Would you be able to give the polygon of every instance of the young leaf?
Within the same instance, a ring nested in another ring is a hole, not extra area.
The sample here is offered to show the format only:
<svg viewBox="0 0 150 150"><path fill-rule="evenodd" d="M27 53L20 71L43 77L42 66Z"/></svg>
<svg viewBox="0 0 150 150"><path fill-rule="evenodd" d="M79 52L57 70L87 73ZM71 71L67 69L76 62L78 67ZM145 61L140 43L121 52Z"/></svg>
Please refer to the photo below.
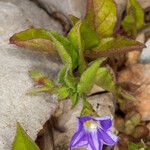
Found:
<svg viewBox="0 0 150 150"><path fill-rule="evenodd" d="M80 19L73 15L69 15L69 17L72 22L73 26L77 23Z"/></svg>
<svg viewBox="0 0 150 150"><path fill-rule="evenodd" d="M95 83L99 86L106 90L111 92L115 95L118 100L121 98L123 99L130 100L134 100L134 97L133 96L129 94L125 91L119 86L117 85L113 79L113 78L110 72L107 68L102 67L98 69L97 72L95 79Z"/></svg>
<svg viewBox="0 0 150 150"><path fill-rule="evenodd" d="M101 64L104 60L105 59L99 59L94 62L85 70L81 76L80 80L78 84L77 89L78 93L81 94L89 92L92 88L95 81L95 79L97 71Z"/></svg>
<svg viewBox="0 0 150 150"><path fill-rule="evenodd" d="M100 40L98 34L93 30L91 26L89 26L85 21L82 23L81 30L81 35L84 42L85 49L88 49L89 50L99 45Z"/></svg>
<svg viewBox="0 0 150 150"><path fill-rule="evenodd" d="M143 141L142 139L141 142L136 144L131 142L129 142L128 147L129 150L150 150L150 148L147 147Z"/></svg>
<svg viewBox="0 0 150 150"><path fill-rule="evenodd" d="M129 142L128 147L129 150L138 150L139 148L140 147L136 144Z"/></svg>
<svg viewBox="0 0 150 150"><path fill-rule="evenodd" d="M115 2L112 0L89 0L88 5L88 13L86 19L89 23L90 22L93 20L94 17L94 25L97 32L101 38L104 37L108 37L112 36L117 19L117 8Z"/></svg>
<svg viewBox="0 0 150 150"><path fill-rule="evenodd" d="M63 87L59 87L55 89L55 91L58 97L58 100L62 100L66 99L69 95L69 88L65 86L61 86Z"/></svg>
<svg viewBox="0 0 150 150"><path fill-rule="evenodd" d="M64 83L65 77L67 72L68 66L66 65L64 66L63 67L59 72L58 75L58 79L57 79L59 83Z"/></svg>
<svg viewBox="0 0 150 150"><path fill-rule="evenodd" d="M42 87L33 89L29 92L28 93L26 93L30 95L39 93L44 92L49 92L49 94L52 90L52 89L45 86Z"/></svg>
<svg viewBox="0 0 150 150"><path fill-rule="evenodd" d="M92 105L84 98L83 101L83 107L81 111L81 114L79 115L84 116L94 116L98 117L98 115L96 111L94 110Z"/></svg>
<svg viewBox="0 0 150 150"><path fill-rule="evenodd" d="M131 36L135 38L137 34L136 21L135 17L136 19L135 14L135 8L134 7L130 7L128 11L128 15L126 16L122 22L123 29L127 32L129 36Z"/></svg>
<svg viewBox="0 0 150 150"><path fill-rule="evenodd" d="M30 28L32 29L28 29L24 31L14 34L10 39L10 43L13 44L14 44L20 47L30 48L36 50L44 51L52 54L55 53L56 53L55 48L52 43L50 35L50 31L43 29L38 29Z"/></svg>
<svg viewBox="0 0 150 150"><path fill-rule="evenodd" d="M110 71L106 68L102 67L98 69L96 75L95 79L95 83L99 86L108 91L111 91L112 93L116 92L116 85L111 74L110 75Z"/></svg>
<svg viewBox="0 0 150 150"><path fill-rule="evenodd" d="M122 25L125 31L130 35L134 34L134 32L136 32L141 29L144 25L144 11L143 11L141 6L140 5L137 0L128 0L127 9L127 15L124 19L122 23Z"/></svg>
<svg viewBox="0 0 150 150"><path fill-rule="evenodd" d="M89 49L88 50L93 48L97 46L98 46L100 40L98 35L94 30L92 27L93 26L90 26L88 21L86 19L82 21L81 28L81 35L84 42L85 49ZM72 21L74 26L80 19L75 17L76 16L71 15L70 18Z"/></svg>
<svg viewBox="0 0 150 150"><path fill-rule="evenodd" d="M74 46L78 51L79 59L78 57L79 61L78 59L79 63L79 70L81 74L84 70L85 68L85 62L83 53L84 49L83 45L83 41L81 37L81 28L82 22L80 21L79 20L71 30L68 35L68 38Z"/></svg>
<svg viewBox="0 0 150 150"><path fill-rule="evenodd" d="M66 48L62 42L61 42L59 38L60 38L59 35L53 34L51 34L51 38L56 47L56 49L64 65L68 66L68 68L72 68L72 59L68 52L67 52Z"/></svg>
<svg viewBox="0 0 150 150"><path fill-rule="evenodd" d="M46 76L41 72L34 70L32 71L29 72L29 73L31 77L37 85L43 85L44 83L43 79L44 80L46 80L44 79L48 77L44 77Z"/></svg>
<svg viewBox="0 0 150 150"><path fill-rule="evenodd" d="M73 93L72 95L71 93L70 99L71 97L72 104L72 108L74 108L77 104L79 100L79 96L78 93Z"/></svg>
<svg viewBox="0 0 150 150"><path fill-rule="evenodd" d="M75 77L71 74L69 69L68 68L64 78L64 83L65 81L66 86L75 92L76 92L77 86L77 81Z"/></svg>
<svg viewBox="0 0 150 150"><path fill-rule="evenodd" d="M69 40L65 37L64 37L61 35L55 32L51 32L52 36L56 37L54 38L56 39L60 42L71 57L72 61L73 69L77 67L78 65L78 53L76 48L75 50L75 48Z"/></svg>
<svg viewBox="0 0 150 150"><path fill-rule="evenodd" d="M135 41L131 39L126 38L121 36L117 36L116 38L105 38L101 40L99 46L97 47L91 51L86 51L85 54L86 56L91 58L94 57L92 58L104 57L114 55L126 53L130 51L137 50L142 50L145 46L145 45L137 41Z"/></svg>
<svg viewBox="0 0 150 150"><path fill-rule="evenodd" d="M27 135L27 134L18 122L17 125L17 129L15 138L12 146L12 150L40 150L33 140L28 136L30 135Z"/></svg>
<svg viewBox="0 0 150 150"><path fill-rule="evenodd" d="M41 72L34 70L29 72L31 77L35 82L37 85L43 85L50 89L51 87L52 89L55 85L53 81L49 79L48 78L48 77Z"/></svg>

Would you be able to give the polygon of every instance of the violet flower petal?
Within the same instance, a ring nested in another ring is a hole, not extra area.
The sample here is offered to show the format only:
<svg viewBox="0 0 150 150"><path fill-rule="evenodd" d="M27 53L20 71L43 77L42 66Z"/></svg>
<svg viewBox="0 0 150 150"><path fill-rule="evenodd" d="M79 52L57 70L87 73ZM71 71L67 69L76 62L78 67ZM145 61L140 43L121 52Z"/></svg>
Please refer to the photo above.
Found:
<svg viewBox="0 0 150 150"><path fill-rule="evenodd" d="M81 116L83 117L79 117L80 122L83 123L87 121L87 120L91 120L98 121L103 129L106 130L108 130L112 125L112 120L110 116L100 117L102 118L98 117L86 116Z"/></svg>
<svg viewBox="0 0 150 150"><path fill-rule="evenodd" d="M88 141L89 145L88 143L88 150L102 150L102 144L98 136L98 132L96 131L97 132L92 132L89 136Z"/></svg>
<svg viewBox="0 0 150 150"><path fill-rule="evenodd" d="M102 129L107 130L111 127L112 127L112 121L111 117L107 116L105 117L103 117L99 119L99 123L100 123Z"/></svg>
<svg viewBox="0 0 150 150"><path fill-rule="evenodd" d="M70 149L74 148L83 147L87 145L88 143L86 135L84 131L79 131L81 132L76 132L72 138L70 144Z"/></svg>
<svg viewBox="0 0 150 150"><path fill-rule="evenodd" d="M97 121L93 118L95 117L89 116L81 116L83 117L79 117L80 124L81 122L82 124L87 121L89 120L93 120Z"/></svg>
<svg viewBox="0 0 150 150"><path fill-rule="evenodd" d="M104 144L109 145L113 145L117 143L118 141L118 137L109 131L106 132L106 131L99 129L98 133L100 138L101 138Z"/></svg>

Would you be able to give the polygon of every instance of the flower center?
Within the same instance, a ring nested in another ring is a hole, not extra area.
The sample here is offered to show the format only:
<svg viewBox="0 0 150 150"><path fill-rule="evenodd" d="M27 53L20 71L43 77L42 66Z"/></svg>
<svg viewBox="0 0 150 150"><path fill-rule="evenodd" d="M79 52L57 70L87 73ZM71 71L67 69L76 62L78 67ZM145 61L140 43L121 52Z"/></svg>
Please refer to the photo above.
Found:
<svg viewBox="0 0 150 150"><path fill-rule="evenodd" d="M94 132L92 131L98 130L96 129L100 126L99 125L96 121L91 120L87 120L89 121L84 122L84 127L90 132Z"/></svg>

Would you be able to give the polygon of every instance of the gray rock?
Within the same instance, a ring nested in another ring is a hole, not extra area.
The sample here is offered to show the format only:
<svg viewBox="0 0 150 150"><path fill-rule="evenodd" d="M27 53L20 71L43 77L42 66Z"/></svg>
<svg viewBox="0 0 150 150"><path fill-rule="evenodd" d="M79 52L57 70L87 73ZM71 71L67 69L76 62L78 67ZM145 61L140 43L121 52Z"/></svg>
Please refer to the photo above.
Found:
<svg viewBox="0 0 150 150"><path fill-rule="evenodd" d="M19 48L8 44L10 36L16 32L29 28L30 26L41 27L47 27L48 29L55 30L62 32L61 27L58 23L51 19L44 11L39 9L36 5L27 1L22 1L18 0L18 4L17 5L10 3L0 1L0 64L0 114L1 118L0 125L0 150L10 150L12 142L14 138L16 130L16 122L20 122L23 127L31 137L31 138L35 140L39 131L43 128L43 124L49 119L51 115L57 107L57 101L51 95L47 94L43 94L30 96L26 94L26 93L33 88L33 83L31 79L28 74L28 71L34 69L40 70L50 75L54 78L57 72L60 67L60 65L57 59L52 59L49 55L42 53ZM34 18L34 14L38 16Z"/></svg>
<svg viewBox="0 0 150 150"><path fill-rule="evenodd" d="M70 16L70 14L75 16L79 18L83 18L85 16L86 10L86 0L35 0L33 1L38 1L42 6L46 8L49 13L56 12L56 11L61 12L68 16L69 14Z"/></svg>
<svg viewBox="0 0 150 150"><path fill-rule="evenodd" d="M0 35L1 33L0 40L0 44L2 44L2 42L8 43L8 39L15 33L26 29L32 27L41 28L45 28L49 30L54 30L60 33L62 33L62 26L57 22L54 19L50 18L48 14L43 10L38 7L32 2L31 2L28 0L0 0Z"/></svg>
<svg viewBox="0 0 150 150"><path fill-rule="evenodd" d="M142 7L144 9L148 7L149 5L150 7L150 3L149 0L138 0L138 1Z"/></svg>
<svg viewBox="0 0 150 150"><path fill-rule="evenodd" d="M68 149L68 145L71 138L76 129L77 119L80 115L80 113L82 108L82 104L81 100L80 103L73 109L71 109L71 106L70 101L64 101L64 102L60 104L60 108L58 110L55 115L58 119L58 124L59 128L63 130L65 132L61 132L61 133L57 131L54 132L54 143L56 150L66 150ZM113 117L115 109L114 108L114 99L112 95L113 94L107 93L109 94L104 94L88 97L89 101L93 106L93 107L101 117L107 115Z"/></svg>
<svg viewBox="0 0 150 150"><path fill-rule="evenodd" d="M143 49L143 50L140 57L140 62L143 63L150 63L150 38L146 43L146 45L147 47Z"/></svg>
<svg viewBox="0 0 150 150"><path fill-rule="evenodd" d="M41 94L30 96L26 94L29 90L33 88L33 83L31 79L28 74L28 71L34 69L40 70L51 76L53 80L61 66L57 58L53 58L46 54L16 47L8 44L10 36L17 32L24 30L30 27L30 26L46 28L50 30L55 30L62 33L61 25L49 17L43 10L39 8L33 3L27 0L0 0L0 54L0 108L0 114L1 118L0 127L0 150L10 150L13 139L15 134L16 128L16 122L20 122L23 127L31 137L31 138L35 140L38 132L42 129L43 125L51 116L59 105L56 101L56 98L48 94ZM64 138L68 133L68 138L66 138L66 145L68 145L68 141L72 134L75 129L76 117L79 116L81 105L72 110L67 105L63 104L63 112L59 118L59 124L64 126L68 130L63 135L55 133L55 142L57 146L58 144L57 135ZM91 103L93 103L94 107L97 107L97 102L100 98L98 112L100 116L109 114L113 115L114 107L112 97L107 95L97 96L91 97ZM63 120L66 120L66 124L64 124ZM72 113L73 117L69 117ZM68 117L65 115L68 114Z"/></svg>

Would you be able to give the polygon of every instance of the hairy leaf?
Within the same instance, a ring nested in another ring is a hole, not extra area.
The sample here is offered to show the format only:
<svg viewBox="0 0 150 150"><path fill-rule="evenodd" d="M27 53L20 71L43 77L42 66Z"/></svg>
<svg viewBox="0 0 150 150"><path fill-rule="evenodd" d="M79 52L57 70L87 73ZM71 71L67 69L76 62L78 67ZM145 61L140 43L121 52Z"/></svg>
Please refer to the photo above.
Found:
<svg viewBox="0 0 150 150"><path fill-rule="evenodd" d="M116 92L116 85L110 72L108 68L107 68L102 67L98 69L96 75L95 82L96 84L104 89L113 93Z"/></svg>
<svg viewBox="0 0 150 150"><path fill-rule="evenodd" d="M140 143L135 143L137 144L130 142L129 141L128 148L130 150L141 150L139 149L144 150L150 150L150 148L147 147L143 141L142 139Z"/></svg>
<svg viewBox="0 0 150 150"><path fill-rule="evenodd" d="M144 11L143 11L141 6L140 5L137 0L128 0L127 9L127 15L122 22L122 25L125 31L130 35L136 36L136 32L141 29L144 25Z"/></svg>
<svg viewBox="0 0 150 150"><path fill-rule="evenodd" d="M125 53L130 52L128 51L138 50L142 50L145 46L145 45L137 41L135 41L131 39L126 38L121 36L117 36L116 38L105 38L101 40L99 46L96 48L92 50L94 51L86 51L85 55L88 57L92 58L103 57L114 55Z"/></svg>
<svg viewBox="0 0 150 150"><path fill-rule="evenodd" d="M88 50L93 48L99 45L100 40L98 34L93 30L91 26L90 26L85 22L83 22L81 28L81 35L84 41L84 43L85 49L89 49Z"/></svg>
<svg viewBox="0 0 150 150"><path fill-rule="evenodd" d="M81 76L80 80L77 87L77 90L79 94L88 93L92 88L95 81L96 74L98 69L100 66L100 64L105 60L103 59L99 59L94 62L85 70Z"/></svg>
<svg viewBox="0 0 150 150"><path fill-rule="evenodd" d="M63 42L60 41L60 36L57 34L51 34L51 38L54 43L56 47L56 49L64 65L69 66L67 67L72 68L73 63L72 65L72 59L68 52L67 51L65 46Z"/></svg>
<svg viewBox="0 0 150 150"><path fill-rule="evenodd" d="M69 15L70 20L71 20L73 25L75 25L80 19L73 15Z"/></svg>
<svg viewBox="0 0 150 150"><path fill-rule="evenodd" d="M84 116L94 116L98 117L98 116L97 112L93 109L93 107L87 100L83 100L83 107L81 111L81 114L79 115Z"/></svg>
<svg viewBox="0 0 150 150"><path fill-rule="evenodd" d="M35 88L31 90L31 91L26 94L30 94L29 95L40 93L43 92L47 92L51 93L52 91L52 89L47 87L48 86L42 86L44 87Z"/></svg>
<svg viewBox="0 0 150 150"><path fill-rule="evenodd" d="M58 97L58 100L62 100L66 99L69 95L69 91L68 87L64 86L60 87L59 87L55 89L55 91Z"/></svg>
<svg viewBox="0 0 150 150"><path fill-rule="evenodd" d="M75 92L76 92L77 86L77 80L72 74L68 68L64 78L65 83L67 87L71 89Z"/></svg>
<svg viewBox="0 0 150 150"><path fill-rule="evenodd" d="M36 50L44 51L53 54L51 53L56 53L55 50L55 48L52 43L50 35L50 31L43 29L38 29L30 28L32 29L28 29L24 31L14 34L10 39L10 43L13 44L14 44L20 47L30 48Z"/></svg>
<svg viewBox="0 0 150 150"><path fill-rule="evenodd" d="M98 69L97 72L95 79L95 83L99 86L106 90L111 92L115 95L118 100L120 99L133 100L134 100L134 97L125 91L118 85L117 85L113 79L113 77L110 72L108 68L107 68L102 67Z"/></svg>
<svg viewBox="0 0 150 150"><path fill-rule="evenodd" d="M84 71L85 67L85 62L83 52L84 50L83 41L81 37L81 26L82 22L80 21L79 20L71 30L68 35L68 39L71 41L74 46L78 51L79 58L78 62L79 60L79 71L82 73Z"/></svg>
<svg viewBox="0 0 150 150"><path fill-rule="evenodd" d="M12 150L39 150L38 146L35 144L35 143L24 130L18 122L17 125L17 129L15 138L12 146Z"/></svg>
<svg viewBox="0 0 150 150"><path fill-rule="evenodd" d="M71 97L72 104L72 108L74 108L77 104L79 100L79 96L78 93L73 93L72 95L71 93L70 99Z"/></svg>
<svg viewBox="0 0 150 150"><path fill-rule="evenodd" d="M82 21L81 28L81 35L84 42L85 49L89 49L88 50L97 46L98 46L100 40L98 35L94 30L92 27L92 26L89 25L89 21L88 23L86 19ZM81 19L77 18L76 17L71 15L70 18L72 20L73 24L74 25Z"/></svg>
<svg viewBox="0 0 150 150"><path fill-rule="evenodd" d="M104 37L108 37L112 36L117 19L117 8L115 2L112 0L89 0L88 3L88 9L86 19L88 22L92 22L94 19L94 25L95 29L101 38Z"/></svg>
<svg viewBox="0 0 150 150"><path fill-rule="evenodd" d="M63 68L59 71L58 76L58 82L60 83L64 83L64 80L66 79L64 79L66 75L68 67L66 64L64 67L63 65Z"/></svg>
<svg viewBox="0 0 150 150"><path fill-rule="evenodd" d="M29 72L31 77L35 82L37 85L44 85L49 88L53 88L55 85L53 81L49 79L48 78L48 77L41 72L36 70L31 71Z"/></svg>
<svg viewBox="0 0 150 150"><path fill-rule="evenodd" d="M57 42L58 40L65 49L71 57L72 61L73 68L76 68L78 64L78 55L77 50L67 38L62 36L62 35L59 34L55 32L51 32L52 36L56 37L54 38L57 39Z"/></svg>
<svg viewBox="0 0 150 150"><path fill-rule="evenodd" d="M34 81L36 85L43 85L44 83L45 78L47 78L43 73L35 70L31 70L33 71L29 71L29 73L31 77Z"/></svg>

